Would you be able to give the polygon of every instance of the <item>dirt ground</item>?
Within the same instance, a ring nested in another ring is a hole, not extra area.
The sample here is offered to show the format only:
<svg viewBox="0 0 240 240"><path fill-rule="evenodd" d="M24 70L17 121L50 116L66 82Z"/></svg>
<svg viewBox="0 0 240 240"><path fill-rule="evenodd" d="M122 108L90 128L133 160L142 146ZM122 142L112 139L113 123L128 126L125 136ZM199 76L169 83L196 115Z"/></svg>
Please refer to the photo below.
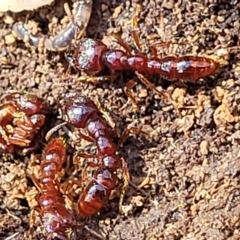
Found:
<svg viewBox="0 0 240 240"><path fill-rule="evenodd" d="M133 89L133 95L137 103L138 109L125 94L124 87L129 80L138 77L132 72L123 71L114 81L108 81L97 84L78 82L78 74L74 71L68 73L64 53L51 52L33 48L14 38L11 32L13 22L23 20L33 32L37 30L49 35L55 34L67 25L62 0L52 5L44 7L33 12L24 12L15 14L7 13L0 14L0 89L1 97L8 91L16 90L32 92L45 99L53 113L55 121L58 115L56 111L56 103L63 93L70 91L80 91L95 101L99 101L104 109L112 116L120 133L126 128L135 127L142 128L148 135L132 133L119 149L119 153L127 162L131 181L123 201L123 214L118 211L121 178L116 190L109 201L99 214L88 219L79 219L79 228L76 239L99 239L96 235L87 230L86 227L111 240L138 240L143 239L154 240L158 239L175 240L209 240L240 239L240 210L239 206L240 196L240 156L239 152L240 130L239 118L240 106L240 56L239 49L229 49L240 44L239 36L240 30L240 5L237 0L206 0L202 1L172 0L131 0L93 0L92 17L84 37L103 39L110 46L114 45L108 36L117 33L128 43L134 53L138 52L131 33L133 29L131 22L140 6L138 27L134 28L139 35L142 51L150 57L149 46L162 41L179 42L163 49L156 44L160 56L195 54L217 58L222 64L214 75L194 83L170 82L158 76L148 76L149 80L154 83L158 90L171 97L170 99L149 89L139 81ZM44 141L36 151L25 156L1 156L0 165L0 239L27 239L30 235L30 213L36 204L35 197L38 191L26 173L27 169L37 172L41 160L36 160L44 148ZM71 163L70 170L63 181L74 178L80 180L81 168ZM41 224L37 221L34 225L33 239L47 239L41 233ZM80 190L77 185L72 190L73 198L77 200Z"/></svg>

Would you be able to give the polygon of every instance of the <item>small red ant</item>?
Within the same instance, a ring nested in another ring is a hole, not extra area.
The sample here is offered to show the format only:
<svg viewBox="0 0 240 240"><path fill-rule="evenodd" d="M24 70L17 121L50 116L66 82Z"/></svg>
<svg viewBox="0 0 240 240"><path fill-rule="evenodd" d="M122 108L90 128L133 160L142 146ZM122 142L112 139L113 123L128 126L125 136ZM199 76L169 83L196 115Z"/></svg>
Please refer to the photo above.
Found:
<svg viewBox="0 0 240 240"><path fill-rule="evenodd" d="M105 204L108 201L111 191L115 188L117 180L117 170L122 168L124 176L124 185L122 188L122 192L119 207L120 211L125 190L128 184L129 180L128 170L125 162L119 157L117 152L118 148L113 141L117 134L116 129L108 122L111 120L105 120L103 111L90 99L76 92L72 92L64 95L62 100L58 104L60 115L64 122L57 125L48 132L45 138L48 140L52 133L63 126L67 124L80 130L79 132L78 133L80 137L88 141L95 143L98 151L96 155L91 155L78 153L74 158L81 156L85 158L92 157L97 158L97 162L88 162L87 166L93 167L97 167L97 170L93 173L93 178L80 196L77 205L77 211L80 216L86 217L91 216L99 211ZM130 131L147 134L140 129L134 127L125 130L120 139L121 144L123 142ZM81 130L86 130L89 135L85 135ZM70 137L72 134L68 133Z"/></svg>
<svg viewBox="0 0 240 240"><path fill-rule="evenodd" d="M115 129L112 129L106 120L102 116L100 111L93 101L82 95L75 93L66 95L60 104L59 109L66 122L72 126L81 129L87 129L89 136L81 135L81 137L96 143L98 151L97 157L99 158L98 163L90 165L98 168L94 174L93 179L88 185L78 200L78 213L82 216L90 216L98 212L104 205L108 199L111 192L115 187L117 179L116 170L122 167L122 161L116 154L117 149L115 145L112 141L113 136L115 136Z"/></svg>
<svg viewBox="0 0 240 240"><path fill-rule="evenodd" d="M68 237L66 237L66 232L72 229L75 225L75 220L73 214L66 206L66 201L60 193L60 184L57 179L57 175L61 170L64 163L66 159L66 149L65 144L63 139L59 138L53 138L46 146L42 157L41 168L41 173L40 184L34 176L30 174L30 176L38 188L40 192L37 198L39 205L39 209L36 209L39 213L42 224L45 230L48 234L47 240L51 240L56 237L62 240L68 240Z"/></svg>

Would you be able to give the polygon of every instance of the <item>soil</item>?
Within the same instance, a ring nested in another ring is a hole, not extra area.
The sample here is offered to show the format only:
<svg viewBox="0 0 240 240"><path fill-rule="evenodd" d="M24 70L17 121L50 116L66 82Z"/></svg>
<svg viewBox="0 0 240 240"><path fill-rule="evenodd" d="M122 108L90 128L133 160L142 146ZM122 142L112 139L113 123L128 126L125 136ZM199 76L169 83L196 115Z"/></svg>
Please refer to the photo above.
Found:
<svg viewBox="0 0 240 240"><path fill-rule="evenodd" d="M52 112L52 123L44 127L49 130L57 121L58 114L55 105L64 92L79 91L93 100L100 103L103 109L111 115L120 133L132 127L140 128L147 134L132 132L123 144L119 146L119 154L127 162L130 178L130 182L123 200L122 213L118 210L122 182L121 172L118 186L100 213L88 219L78 219L79 226L76 239L99 239L96 234L103 235L102 239L119 240L161 239L172 240L211 240L240 239L240 210L239 206L240 196L240 160L239 147L240 139L239 108L240 96L240 50L229 48L240 45L239 35L240 31L240 6L237 0L206 0L202 1L172 0L144 0L140 1L112 0L93 0L92 16L84 37L101 39L111 47L121 48L111 40L110 35L117 34L128 43L134 54L139 51L133 39L132 30L136 30L139 37L142 53L152 57L149 47L155 44L160 56L200 55L212 57L221 63L216 73L195 83L170 82L158 76L146 76L163 95L143 85L133 72L123 71L115 80L100 82L96 84L78 81L79 73L73 69L69 71L64 53L48 51L34 48L14 37L11 30L13 23L20 20L26 22L33 33L39 31L47 35L54 35L66 26L68 20L64 17L63 0L37 10L12 14L10 12L0 14L0 45L1 49L0 64L0 85L1 101L4 102L4 93L12 91L24 91L34 93L45 100ZM42 152L47 142L42 141L36 150L22 157L21 154L2 156L0 163L0 239L26 239L30 236L34 239L46 239L38 219L33 224L32 231L30 227L30 219L34 220L38 216L36 212L30 217L33 209L37 206L35 198L38 191L26 172L31 171L38 178L38 171ZM62 182L69 182L73 179L81 180L81 167L84 163L77 165L70 159L70 166ZM132 90L136 105L124 92L127 81L136 78L137 83ZM69 139L69 157L71 158L76 149L84 150L84 145ZM68 194L77 201L79 194L83 189L79 186L74 186ZM155 43L173 41L170 46L162 47ZM137 20L137 26L132 26L133 19Z"/></svg>

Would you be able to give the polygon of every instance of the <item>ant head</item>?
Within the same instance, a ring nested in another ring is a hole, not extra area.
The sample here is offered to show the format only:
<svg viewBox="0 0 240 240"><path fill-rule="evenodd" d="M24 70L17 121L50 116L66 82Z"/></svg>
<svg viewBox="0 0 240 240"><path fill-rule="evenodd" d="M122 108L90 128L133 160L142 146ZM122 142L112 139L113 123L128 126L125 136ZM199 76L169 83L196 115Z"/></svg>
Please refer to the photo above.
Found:
<svg viewBox="0 0 240 240"><path fill-rule="evenodd" d="M85 128L87 122L89 118L93 113L98 112L98 109L94 102L77 92L71 93L73 92L71 92L64 95L62 100L58 102L58 108L61 115L63 119L71 125L78 128Z"/></svg>

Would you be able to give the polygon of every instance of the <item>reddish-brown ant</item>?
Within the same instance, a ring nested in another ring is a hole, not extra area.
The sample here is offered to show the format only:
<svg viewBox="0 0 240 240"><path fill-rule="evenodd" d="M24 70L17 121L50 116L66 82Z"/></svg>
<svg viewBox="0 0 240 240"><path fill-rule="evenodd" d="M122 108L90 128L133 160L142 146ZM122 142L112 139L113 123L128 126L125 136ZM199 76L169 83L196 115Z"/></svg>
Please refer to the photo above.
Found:
<svg viewBox="0 0 240 240"><path fill-rule="evenodd" d="M0 148L0 153L13 153L14 146L27 147L31 144L33 138L39 130L43 125L45 121L46 106L43 99L31 94L27 94L13 93L6 96L4 100L8 101L0 106L0 131L1 135L0 140L1 143Z"/></svg>
<svg viewBox="0 0 240 240"><path fill-rule="evenodd" d="M119 39L117 41L126 51L115 49L110 49L102 42L98 40L87 39L78 45L73 60L74 66L78 69L90 75L94 75L102 71L106 67L112 71L132 70L142 74L158 74L169 81L180 80L190 82L194 82L201 78L207 77L215 72L219 65L219 63L210 58L197 56L186 56L178 57L170 56L162 58L158 58L156 54L151 58L149 58L143 54L131 55L130 49L124 42Z"/></svg>
<svg viewBox="0 0 240 240"><path fill-rule="evenodd" d="M67 230L71 230L74 225L75 227L75 221L72 213L67 208L65 199L61 196L59 186L60 184L57 179L57 175L61 170L64 163L66 159L66 150L64 141L60 138L55 138L48 143L43 154L41 165L41 180L39 184L38 181L35 177L31 175L31 177L39 189L40 193L38 197L38 201L40 209L36 209L39 213L41 220L42 224L48 235L47 239L50 240L54 239L56 237L62 240L67 240L66 234Z"/></svg>
<svg viewBox="0 0 240 240"><path fill-rule="evenodd" d="M115 187L117 179L117 169L122 168L122 162L116 153L117 149L112 139L115 135L115 131L103 117L100 111L93 101L77 93L69 94L64 98L59 107L61 114L70 125L80 129L86 129L88 133L88 137L81 133L81 137L96 143L98 151L96 156L98 159L98 163L90 163L90 166L99 167L94 174L93 179L88 185L80 197L78 203L78 213L82 216L90 216L98 212L104 205L108 199L111 192Z"/></svg>
<svg viewBox="0 0 240 240"><path fill-rule="evenodd" d="M219 66L219 63L208 57L194 56L183 56L179 57L169 56L161 58L157 57L157 50L153 45L151 48L153 57L149 58L142 53L133 55L129 46L124 41L119 38L117 38L116 42L125 49L124 50L118 49L109 49L102 41L91 39L87 39L78 44L72 58L69 58L71 64L77 69L89 75L89 77L80 77L79 80L97 83L102 80L112 79L116 78L116 73L120 71L129 70L134 71L140 81L147 87L170 100L171 96L158 90L154 84L145 76L148 75L156 74L170 81L181 80L187 82L196 82L199 78L204 78L214 73ZM127 83L125 91L127 96L131 99L133 103L137 103L130 90L137 82L133 79ZM102 71L107 68L111 74L109 76L101 77ZM135 34L134 39L137 45L140 45L138 39Z"/></svg>

